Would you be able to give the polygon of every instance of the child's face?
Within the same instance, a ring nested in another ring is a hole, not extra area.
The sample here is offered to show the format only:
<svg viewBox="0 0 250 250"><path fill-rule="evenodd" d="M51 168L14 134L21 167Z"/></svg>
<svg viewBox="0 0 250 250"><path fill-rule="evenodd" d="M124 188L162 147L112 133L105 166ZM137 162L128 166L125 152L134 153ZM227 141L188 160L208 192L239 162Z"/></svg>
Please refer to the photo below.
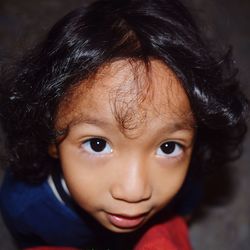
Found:
<svg viewBox="0 0 250 250"><path fill-rule="evenodd" d="M146 72L144 64L129 63L125 61L119 61L103 68L95 78L83 83L73 91L71 96L61 103L56 124L57 129L69 127L68 134L59 145L58 152L62 168L67 185L72 195L78 204L105 227L115 232L129 232L138 228L170 201L180 188L186 175L192 151L194 138L194 121L187 96L176 78L170 70L157 60L151 62L150 71Z"/></svg>

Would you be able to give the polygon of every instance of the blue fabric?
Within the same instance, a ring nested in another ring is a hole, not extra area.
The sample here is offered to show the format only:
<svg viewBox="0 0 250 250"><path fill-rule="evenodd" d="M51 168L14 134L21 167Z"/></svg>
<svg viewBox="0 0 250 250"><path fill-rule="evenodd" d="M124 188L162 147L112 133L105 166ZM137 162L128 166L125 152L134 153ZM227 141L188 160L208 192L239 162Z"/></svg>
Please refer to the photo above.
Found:
<svg viewBox="0 0 250 250"><path fill-rule="evenodd" d="M89 243L93 238L93 234L82 217L74 211L59 201L54 195L47 181L35 186L31 185L15 180L9 172L6 172L0 193L0 206L3 217L9 229L20 245L20 247L27 247L47 244L52 245L63 246L82 247Z"/></svg>

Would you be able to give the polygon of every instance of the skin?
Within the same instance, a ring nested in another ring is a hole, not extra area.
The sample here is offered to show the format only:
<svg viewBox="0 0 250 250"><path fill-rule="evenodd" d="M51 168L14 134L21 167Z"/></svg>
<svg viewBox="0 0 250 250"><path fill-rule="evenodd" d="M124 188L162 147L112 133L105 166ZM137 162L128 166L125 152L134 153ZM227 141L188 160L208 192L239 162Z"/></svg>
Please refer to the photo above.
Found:
<svg viewBox="0 0 250 250"><path fill-rule="evenodd" d="M122 60L111 63L99 70L95 77L80 84L71 92L70 96L61 103L55 125L58 130L68 127L68 133L57 146L51 145L50 150L52 156L60 159L64 178L71 194L79 205L105 227L111 231L123 233L133 231L145 224L151 217L168 204L181 187L187 172L192 152L195 134L194 121L188 99L178 80L171 70L159 61L151 60L148 71L142 63L130 62Z"/></svg>

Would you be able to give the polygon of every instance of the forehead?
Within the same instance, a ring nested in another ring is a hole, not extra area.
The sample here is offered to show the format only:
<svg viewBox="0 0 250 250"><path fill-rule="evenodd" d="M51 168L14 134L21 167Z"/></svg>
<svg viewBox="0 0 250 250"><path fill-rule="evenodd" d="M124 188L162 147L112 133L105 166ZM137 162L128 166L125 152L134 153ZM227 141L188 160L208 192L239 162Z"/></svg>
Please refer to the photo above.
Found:
<svg viewBox="0 0 250 250"><path fill-rule="evenodd" d="M83 120L90 116L100 116L104 119L112 120L123 132L137 129L145 124L154 118L171 121L180 120L188 126L192 126L193 122L193 117L187 96L175 74L165 65L159 61L153 59L147 66L144 62L121 60L104 66L94 76L87 80L80 83L69 91L59 106L56 122L57 129L63 129Z"/></svg>

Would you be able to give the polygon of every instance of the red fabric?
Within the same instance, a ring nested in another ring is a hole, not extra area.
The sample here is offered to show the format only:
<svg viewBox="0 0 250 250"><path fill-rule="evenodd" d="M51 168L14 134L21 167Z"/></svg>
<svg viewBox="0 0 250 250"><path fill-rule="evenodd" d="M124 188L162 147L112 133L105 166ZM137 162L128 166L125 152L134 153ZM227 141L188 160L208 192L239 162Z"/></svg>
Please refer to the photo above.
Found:
<svg viewBox="0 0 250 250"><path fill-rule="evenodd" d="M156 225L152 227L144 234L135 247L134 250L190 250L192 249L189 241L188 232L187 226L183 218L179 217L176 217L164 223Z"/></svg>

